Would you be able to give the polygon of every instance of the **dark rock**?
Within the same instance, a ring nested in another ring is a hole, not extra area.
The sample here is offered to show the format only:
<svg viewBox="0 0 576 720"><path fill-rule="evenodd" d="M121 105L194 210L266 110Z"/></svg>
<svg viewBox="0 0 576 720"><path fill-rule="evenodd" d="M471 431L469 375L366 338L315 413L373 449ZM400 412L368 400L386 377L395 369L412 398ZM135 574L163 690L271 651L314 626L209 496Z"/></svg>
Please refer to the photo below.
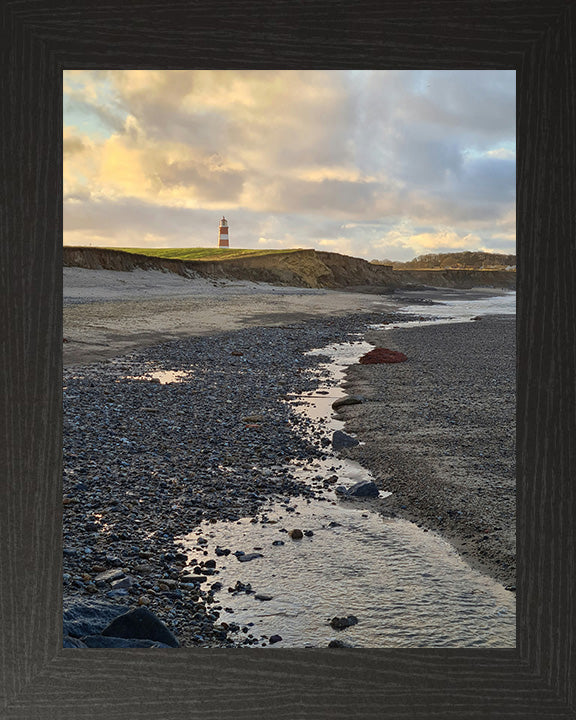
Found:
<svg viewBox="0 0 576 720"><path fill-rule="evenodd" d="M379 494L379 490L373 481L361 481L348 488L346 495L348 497L354 498L361 497L377 497Z"/></svg>
<svg viewBox="0 0 576 720"><path fill-rule="evenodd" d="M334 449L338 449L346 447L351 447L355 446L359 444L358 440L343 432L338 430L333 433L332 440L332 445Z"/></svg>
<svg viewBox="0 0 576 720"><path fill-rule="evenodd" d="M279 635L275 634L275 635L270 636L269 641L270 644L274 644L278 642L282 641L283 638Z"/></svg>
<svg viewBox="0 0 576 720"><path fill-rule="evenodd" d="M111 582L111 590L128 589L131 587L133 583L132 578L125 576L127 577L120 578Z"/></svg>
<svg viewBox="0 0 576 720"><path fill-rule="evenodd" d="M247 554L237 555L237 558L239 562L248 562L253 560L264 556L260 553L251 553Z"/></svg>
<svg viewBox="0 0 576 720"><path fill-rule="evenodd" d="M179 643L172 633L161 620L157 618L154 614L144 607L140 607L123 614L116 618L103 630L101 634L106 636L130 639L145 639L152 640L164 643L172 647L179 647Z"/></svg>
<svg viewBox="0 0 576 720"><path fill-rule="evenodd" d="M358 619L353 615L350 615L346 617L335 617L331 619L330 624L331 627L338 630L341 630L354 625L358 623Z"/></svg>
<svg viewBox="0 0 576 720"><path fill-rule="evenodd" d="M332 404L332 409L336 410L342 406L360 404L364 401L364 397L357 395L351 395L335 400Z"/></svg>
<svg viewBox="0 0 576 720"><path fill-rule="evenodd" d="M289 532L289 536L294 540L303 538L303 532L299 529L294 529Z"/></svg>
<svg viewBox="0 0 576 720"><path fill-rule="evenodd" d="M265 594L255 594L255 599L263 601L269 601L273 599L273 596Z"/></svg>
<svg viewBox="0 0 576 720"><path fill-rule="evenodd" d="M281 540L276 540L272 542L273 547L274 546L281 546L285 545L285 542Z"/></svg>
<svg viewBox="0 0 576 720"><path fill-rule="evenodd" d="M64 636L79 638L89 635L99 634L114 618L127 612L130 607L98 601L84 600L77 602L65 599L63 616Z"/></svg>
<svg viewBox="0 0 576 720"><path fill-rule="evenodd" d="M341 640L335 639L331 639L328 645L329 648L345 648L354 647L351 645Z"/></svg>
<svg viewBox="0 0 576 720"><path fill-rule="evenodd" d="M314 532L310 530L305 530L304 533L305 536L308 537L312 537L314 534Z"/></svg>

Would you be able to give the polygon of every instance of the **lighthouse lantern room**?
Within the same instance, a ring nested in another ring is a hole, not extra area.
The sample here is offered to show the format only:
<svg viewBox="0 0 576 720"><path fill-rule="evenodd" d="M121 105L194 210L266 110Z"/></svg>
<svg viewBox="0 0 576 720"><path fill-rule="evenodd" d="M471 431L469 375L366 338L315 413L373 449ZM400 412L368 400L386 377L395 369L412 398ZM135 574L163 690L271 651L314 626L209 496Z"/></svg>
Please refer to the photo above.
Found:
<svg viewBox="0 0 576 720"><path fill-rule="evenodd" d="M229 247L228 223L225 217L222 218L219 225L218 247Z"/></svg>

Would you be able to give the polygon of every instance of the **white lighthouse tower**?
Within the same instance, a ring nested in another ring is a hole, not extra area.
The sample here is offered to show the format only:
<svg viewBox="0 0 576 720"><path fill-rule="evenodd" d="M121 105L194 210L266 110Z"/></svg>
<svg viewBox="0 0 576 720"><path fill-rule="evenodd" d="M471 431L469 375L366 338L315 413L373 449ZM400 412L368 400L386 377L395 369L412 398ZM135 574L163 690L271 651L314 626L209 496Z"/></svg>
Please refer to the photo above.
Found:
<svg viewBox="0 0 576 720"><path fill-rule="evenodd" d="M229 247L228 223L225 217L222 217L219 226L219 230L218 247Z"/></svg>

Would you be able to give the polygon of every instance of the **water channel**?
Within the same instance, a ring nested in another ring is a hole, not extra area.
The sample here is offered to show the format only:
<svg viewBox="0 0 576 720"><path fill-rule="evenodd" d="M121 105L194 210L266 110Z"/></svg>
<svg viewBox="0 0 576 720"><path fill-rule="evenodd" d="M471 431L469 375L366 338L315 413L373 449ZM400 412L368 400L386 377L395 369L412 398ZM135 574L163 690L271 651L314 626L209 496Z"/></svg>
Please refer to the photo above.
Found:
<svg viewBox="0 0 576 720"><path fill-rule="evenodd" d="M191 557L216 560L218 572L211 580L223 583L217 597L222 607L221 621L247 627L262 647L325 647L335 639L354 647L374 648L411 647L515 647L515 596L489 577L471 568L449 543L433 532L424 531L412 523L380 514L377 509L385 503L386 491L374 500L340 500L333 488L337 485L349 486L371 476L360 464L341 458L327 447L326 459L290 466L291 473L323 494L317 500L276 497L256 518L202 525L183 539ZM340 385L347 367L372 348L367 342L354 340L311 351L331 358L330 363L320 363L317 370L321 383L314 392L291 399L295 411L333 431L344 428L331 409L334 400L345 395ZM405 323L403 327L434 322L466 322L484 314L514 314L515 293L471 301L451 301L425 309L420 305L404 307L404 312L418 314L422 319ZM354 615L359 623L339 631L330 626L331 618ZM257 555L247 563L239 560L234 551ZM304 532L302 539L292 540L288 532L296 527ZM282 639L271 646L268 638L278 634ZM228 590L245 586L253 592Z"/></svg>

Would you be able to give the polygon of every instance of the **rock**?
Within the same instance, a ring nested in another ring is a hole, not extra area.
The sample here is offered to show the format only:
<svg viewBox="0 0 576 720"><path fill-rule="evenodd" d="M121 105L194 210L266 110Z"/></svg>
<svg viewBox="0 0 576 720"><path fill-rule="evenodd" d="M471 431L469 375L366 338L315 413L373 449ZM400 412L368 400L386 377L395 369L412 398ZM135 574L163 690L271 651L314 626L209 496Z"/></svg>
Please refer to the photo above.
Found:
<svg viewBox="0 0 576 720"><path fill-rule="evenodd" d="M332 409L336 410L342 406L360 404L364 402L364 397L357 395L351 395L335 400L332 404Z"/></svg>
<svg viewBox="0 0 576 720"><path fill-rule="evenodd" d="M273 547L274 546L281 546L285 545L285 542L281 540L276 540L272 542Z"/></svg>
<svg viewBox="0 0 576 720"><path fill-rule="evenodd" d="M263 601L269 601L273 599L273 596L265 594L262 594L258 593L260 594L255 594L255 599Z"/></svg>
<svg viewBox="0 0 576 720"><path fill-rule="evenodd" d="M114 590L124 589L128 589L132 586L133 582L131 577L127 576L126 577L120 578L111 582L111 589Z"/></svg>
<svg viewBox="0 0 576 720"><path fill-rule="evenodd" d="M264 556L260 553L247 553L249 554L237 555L237 560L242 563L251 561L257 558L260 558Z"/></svg>
<svg viewBox="0 0 576 720"><path fill-rule="evenodd" d="M250 415L242 418L243 423L244 422L251 423L257 423L262 422L264 418L263 417L262 415Z"/></svg>
<svg viewBox="0 0 576 720"><path fill-rule="evenodd" d="M303 532L299 529L294 529L288 532L289 536L294 540L301 539L303 538Z"/></svg>
<svg viewBox="0 0 576 720"><path fill-rule="evenodd" d="M145 607L140 607L123 614L116 618L100 633L105 636L132 639L143 639L161 642L172 647L179 647L178 641L164 623Z"/></svg>
<svg viewBox="0 0 576 720"><path fill-rule="evenodd" d="M305 529L304 534L306 537L310 537L314 536L314 532L310 530L306 530Z"/></svg>
<svg viewBox="0 0 576 720"><path fill-rule="evenodd" d="M120 568L115 568L99 573L95 578L95 582L102 581L112 582L124 577L126 573Z"/></svg>
<svg viewBox="0 0 576 720"><path fill-rule="evenodd" d="M280 635L276 634L271 636L270 635L269 642L270 644L274 644L278 642L282 641L283 638Z"/></svg>
<svg viewBox="0 0 576 720"><path fill-rule="evenodd" d="M328 645L329 648L346 648L353 647L352 645L341 640L335 639L331 639Z"/></svg>
<svg viewBox="0 0 576 720"><path fill-rule="evenodd" d="M407 356L400 352L391 350L384 348L374 348L373 350L362 356L359 360L359 364L371 364L394 363L403 362L407 360Z"/></svg>
<svg viewBox="0 0 576 720"><path fill-rule="evenodd" d="M341 630L354 625L358 623L358 619L353 615L350 615L346 617L335 617L331 619L330 624L331 627L338 630Z"/></svg>
<svg viewBox="0 0 576 720"><path fill-rule="evenodd" d="M379 496L379 490L373 481L360 481L347 489L345 495L350 498L377 497Z"/></svg>
<svg viewBox="0 0 576 720"><path fill-rule="evenodd" d="M129 639L117 637L98 635L83 637L84 646L92 648L168 648L173 646L160 642L147 639Z"/></svg>
<svg viewBox="0 0 576 720"><path fill-rule="evenodd" d="M355 446L359 444L358 440L343 432L343 431L338 430L333 433L332 440L332 445L334 449L339 449L345 447L351 447Z"/></svg>
<svg viewBox="0 0 576 720"><path fill-rule="evenodd" d="M80 602L69 601L65 599L63 616L64 636L70 636L76 638L80 638L84 636L99 634L114 618L127 612L130 607L121 605L85 599Z"/></svg>

